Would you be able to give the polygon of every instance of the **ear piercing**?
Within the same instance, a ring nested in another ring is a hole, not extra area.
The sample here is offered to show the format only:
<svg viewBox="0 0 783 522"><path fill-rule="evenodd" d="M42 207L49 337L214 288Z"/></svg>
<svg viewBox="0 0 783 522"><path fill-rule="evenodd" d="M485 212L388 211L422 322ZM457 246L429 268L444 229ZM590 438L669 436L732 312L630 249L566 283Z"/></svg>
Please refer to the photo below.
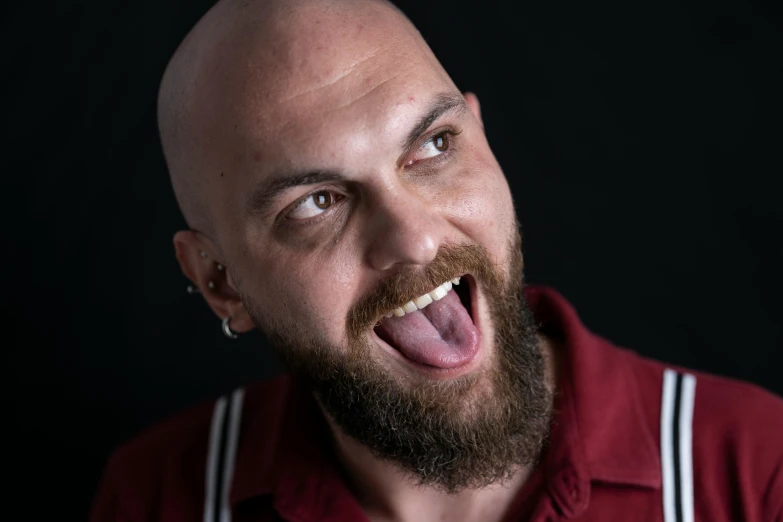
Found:
<svg viewBox="0 0 783 522"><path fill-rule="evenodd" d="M224 335L229 339L234 340L238 338L238 334L231 329L230 326L231 317L227 316L222 320L221 329ZM199 288L189 284L186 288L187 293L192 295L202 293ZM216 286L214 282L211 280L206 284L210 290L214 290ZM220 263L216 263L217 270L221 272L225 270L225 267ZM208 258L208 254L204 250L200 250L200 256L205 259Z"/></svg>
<svg viewBox="0 0 783 522"><path fill-rule="evenodd" d="M226 268L221 263L217 262L216 263L216 268L218 271L222 271ZM206 259L208 256L208 255L205 251L201 250L200 253L201 257Z"/></svg>
<svg viewBox="0 0 783 522"><path fill-rule="evenodd" d="M200 289L197 287L193 285L188 285L186 288L187 293L193 295L202 293ZM215 284L213 281L209 281L207 285L210 290L214 290L215 288Z"/></svg>
<svg viewBox="0 0 783 522"><path fill-rule="evenodd" d="M186 288L187 293L192 295L202 293L198 287L189 284ZM210 290L215 290L216 286L214 282L210 280L207 285ZM207 252L203 250L200 250L199 253L201 257L205 259L208 258ZM216 263L216 267L218 271L224 271L225 267L220 263Z"/></svg>
<svg viewBox="0 0 783 522"><path fill-rule="evenodd" d="M230 329L230 323L232 317L228 316L223 319L221 327L224 335L228 338L233 340L238 338L237 333Z"/></svg>

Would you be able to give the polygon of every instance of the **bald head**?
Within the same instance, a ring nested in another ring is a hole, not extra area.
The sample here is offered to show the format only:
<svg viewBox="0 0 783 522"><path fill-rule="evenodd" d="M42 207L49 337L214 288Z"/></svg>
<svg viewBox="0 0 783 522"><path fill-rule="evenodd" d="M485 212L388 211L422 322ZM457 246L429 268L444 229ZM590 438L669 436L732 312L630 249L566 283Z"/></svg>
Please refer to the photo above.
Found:
<svg viewBox="0 0 783 522"><path fill-rule="evenodd" d="M286 147L287 134L301 131L301 114L312 115L312 108L325 111L320 125L328 125L327 108L350 105L403 71L381 63L380 56L394 56L402 67L413 54L426 61L446 82L450 81L415 28L394 6L382 0L259 0L255 1L221 0L201 19L180 45L167 68L160 89L158 104L158 119L164 153L177 199L189 227L205 234L219 245L218 223L225 214L230 212L231 198L225 198L226 181L251 165L263 163Z"/></svg>

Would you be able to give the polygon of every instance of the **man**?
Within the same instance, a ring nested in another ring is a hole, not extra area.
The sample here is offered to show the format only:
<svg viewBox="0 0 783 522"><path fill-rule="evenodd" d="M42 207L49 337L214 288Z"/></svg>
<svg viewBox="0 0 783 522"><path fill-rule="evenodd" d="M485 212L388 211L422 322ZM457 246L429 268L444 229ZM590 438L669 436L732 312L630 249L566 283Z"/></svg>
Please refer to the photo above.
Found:
<svg viewBox="0 0 783 522"><path fill-rule="evenodd" d="M199 520L480 521L522 520L783 521L783 401L752 386L669 367L618 348L584 329L570 305L551 289L522 286L521 240L509 188L484 136L478 99L459 92L413 26L392 5L376 0L221 1L197 24L173 57L162 82L158 107L161 137L175 192L190 229L174 235L177 259L231 337L258 327L270 340L289 369L289 376L246 388L181 415L119 450L110 462L93 510L93 521Z"/></svg>

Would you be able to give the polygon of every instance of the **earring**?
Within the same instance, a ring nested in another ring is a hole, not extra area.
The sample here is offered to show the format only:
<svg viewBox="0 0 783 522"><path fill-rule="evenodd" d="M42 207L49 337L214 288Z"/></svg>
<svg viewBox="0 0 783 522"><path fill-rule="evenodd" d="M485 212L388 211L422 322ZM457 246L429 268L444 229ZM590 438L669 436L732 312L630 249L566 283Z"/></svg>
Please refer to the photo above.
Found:
<svg viewBox="0 0 783 522"><path fill-rule="evenodd" d="M201 249L200 254L202 258L206 258L208 257L206 252L202 250Z"/></svg>
<svg viewBox="0 0 783 522"><path fill-rule="evenodd" d="M224 266L222 264L218 263L217 265L217 269L218 271L222 271L224 268Z"/></svg>
<svg viewBox="0 0 783 522"><path fill-rule="evenodd" d="M215 285L213 281L209 281L208 283L208 287L211 289L214 289L215 287Z"/></svg>
<svg viewBox="0 0 783 522"><path fill-rule="evenodd" d="M238 338L237 333L230 329L230 323L232 317L228 316L223 319L222 324L222 331L226 337L233 340Z"/></svg>
<svg viewBox="0 0 783 522"><path fill-rule="evenodd" d="M188 285L186 288L187 293L191 295L201 293L201 291L196 287L192 285Z"/></svg>

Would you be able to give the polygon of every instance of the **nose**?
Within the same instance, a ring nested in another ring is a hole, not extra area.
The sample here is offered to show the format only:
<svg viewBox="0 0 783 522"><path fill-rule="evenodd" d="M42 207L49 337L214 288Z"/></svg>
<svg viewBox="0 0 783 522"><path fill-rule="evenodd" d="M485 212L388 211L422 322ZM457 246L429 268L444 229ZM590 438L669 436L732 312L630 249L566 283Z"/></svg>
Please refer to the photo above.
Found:
<svg viewBox="0 0 783 522"><path fill-rule="evenodd" d="M375 198L370 203L370 215L368 231L370 237L367 260L372 269L383 271L401 264L428 265L434 258L446 235L446 222L431 205L421 199L418 195L403 189L397 191L389 192Z"/></svg>

